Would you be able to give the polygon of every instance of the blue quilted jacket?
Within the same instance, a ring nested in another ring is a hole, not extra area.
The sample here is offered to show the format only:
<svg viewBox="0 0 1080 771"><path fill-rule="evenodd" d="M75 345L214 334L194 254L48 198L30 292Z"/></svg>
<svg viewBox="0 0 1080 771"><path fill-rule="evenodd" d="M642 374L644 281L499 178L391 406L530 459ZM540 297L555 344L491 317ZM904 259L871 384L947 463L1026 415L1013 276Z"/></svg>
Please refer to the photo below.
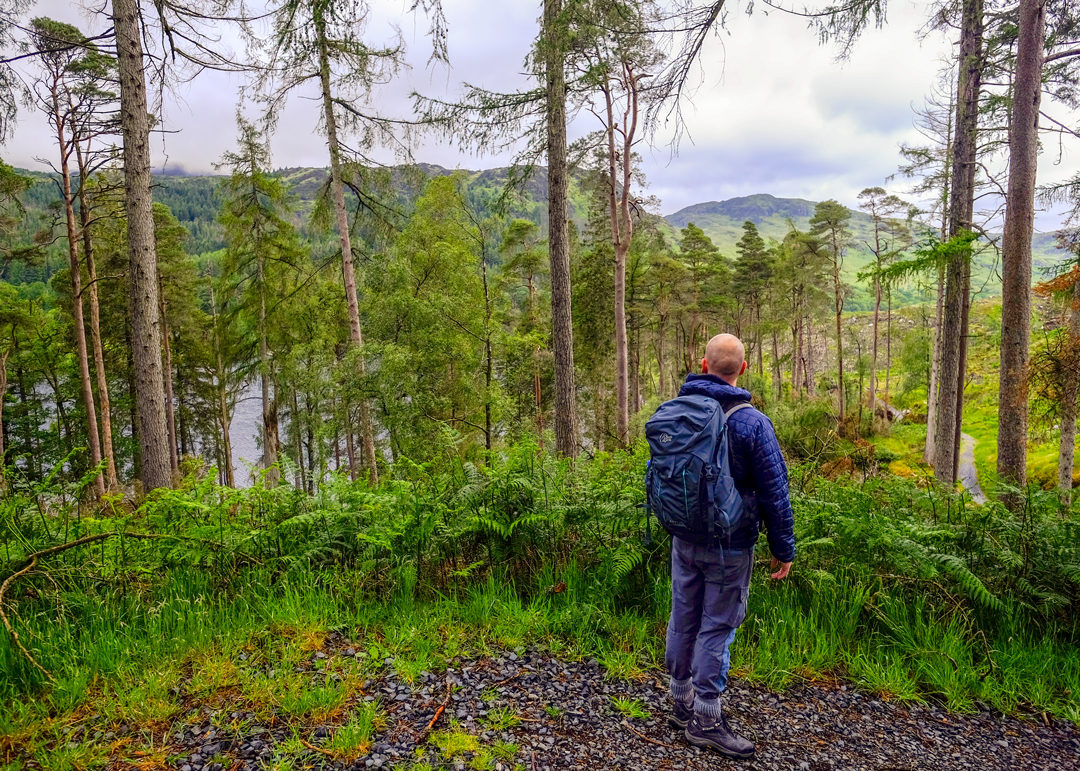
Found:
<svg viewBox="0 0 1080 771"><path fill-rule="evenodd" d="M760 411L751 408L735 411L728 420L730 472L743 499L746 523L732 537L730 547L746 548L755 544L764 525L770 550L775 558L783 562L793 561L795 554L794 522L788 487L788 472L771 421ZM690 374L679 392L680 396L698 394L716 399L725 411L735 404L749 401L752 395L746 390L730 385L716 376L707 374Z"/></svg>

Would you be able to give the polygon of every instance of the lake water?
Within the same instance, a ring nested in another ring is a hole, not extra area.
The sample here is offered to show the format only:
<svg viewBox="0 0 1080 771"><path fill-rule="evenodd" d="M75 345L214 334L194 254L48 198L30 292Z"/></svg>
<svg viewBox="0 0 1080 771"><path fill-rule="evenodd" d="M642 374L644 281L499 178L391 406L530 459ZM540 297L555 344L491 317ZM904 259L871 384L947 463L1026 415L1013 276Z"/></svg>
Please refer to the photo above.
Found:
<svg viewBox="0 0 1080 771"><path fill-rule="evenodd" d="M248 384L238 400L235 407L229 433L232 446L232 463L235 482L238 487L249 487L252 482L252 468L257 467L262 453L258 440L261 429L262 418L261 403L261 390L257 380ZM285 426L283 422L280 427L281 433L285 434Z"/></svg>

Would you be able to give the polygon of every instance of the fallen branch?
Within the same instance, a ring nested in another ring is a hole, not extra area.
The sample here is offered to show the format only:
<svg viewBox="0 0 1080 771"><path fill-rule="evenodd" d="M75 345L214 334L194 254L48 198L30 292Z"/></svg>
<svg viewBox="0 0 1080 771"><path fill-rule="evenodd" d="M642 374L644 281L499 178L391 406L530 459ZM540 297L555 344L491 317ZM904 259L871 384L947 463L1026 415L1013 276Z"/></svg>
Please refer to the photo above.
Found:
<svg viewBox="0 0 1080 771"><path fill-rule="evenodd" d="M625 720L623 720L622 725L643 740L649 743L670 749L677 749L673 746L653 739L642 734L636 730Z"/></svg>
<svg viewBox="0 0 1080 771"><path fill-rule="evenodd" d="M520 671L505 679L494 684L492 687L497 688L502 686L508 683L518 677L521 673Z"/></svg>
<svg viewBox="0 0 1080 771"><path fill-rule="evenodd" d="M329 751L314 745L299 737L297 737L302 744L309 749L323 754L324 755L329 757L333 757L335 755Z"/></svg>
<svg viewBox="0 0 1080 771"><path fill-rule="evenodd" d="M430 733L434 726L449 704L451 700L453 687L451 682L448 677L447 682L447 693L445 698L436 711L434 715L428 724L424 732L424 739Z"/></svg>

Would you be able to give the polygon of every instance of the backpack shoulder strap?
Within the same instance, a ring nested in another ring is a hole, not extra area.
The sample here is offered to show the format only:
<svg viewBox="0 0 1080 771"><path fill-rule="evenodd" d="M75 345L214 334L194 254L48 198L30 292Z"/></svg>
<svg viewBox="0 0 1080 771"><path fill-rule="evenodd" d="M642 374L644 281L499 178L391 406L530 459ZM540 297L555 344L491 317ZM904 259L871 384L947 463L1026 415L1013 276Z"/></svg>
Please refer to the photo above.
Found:
<svg viewBox="0 0 1080 771"><path fill-rule="evenodd" d="M751 403L747 402L742 402L735 405L726 411L725 412L725 419L729 419L734 413L744 408L752 407Z"/></svg>

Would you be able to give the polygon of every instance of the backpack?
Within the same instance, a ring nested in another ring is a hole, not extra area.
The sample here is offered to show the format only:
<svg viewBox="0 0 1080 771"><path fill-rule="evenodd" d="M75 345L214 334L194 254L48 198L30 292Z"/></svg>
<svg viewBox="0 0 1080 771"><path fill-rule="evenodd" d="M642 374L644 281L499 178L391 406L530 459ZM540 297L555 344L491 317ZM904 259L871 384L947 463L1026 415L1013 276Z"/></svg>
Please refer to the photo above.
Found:
<svg viewBox="0 0 1080 771"><path fill-rule="evenodd" d="M651 458L646 471L646 505L667 532L688 541L701 544L714 544L729 539L740 522L744 504L730 474L727 420L734 412L750 405L745 402L735 405L725 412L715 399L702 395L685 395L663 403L646 423L645 432L650 448Z"/></svg>

